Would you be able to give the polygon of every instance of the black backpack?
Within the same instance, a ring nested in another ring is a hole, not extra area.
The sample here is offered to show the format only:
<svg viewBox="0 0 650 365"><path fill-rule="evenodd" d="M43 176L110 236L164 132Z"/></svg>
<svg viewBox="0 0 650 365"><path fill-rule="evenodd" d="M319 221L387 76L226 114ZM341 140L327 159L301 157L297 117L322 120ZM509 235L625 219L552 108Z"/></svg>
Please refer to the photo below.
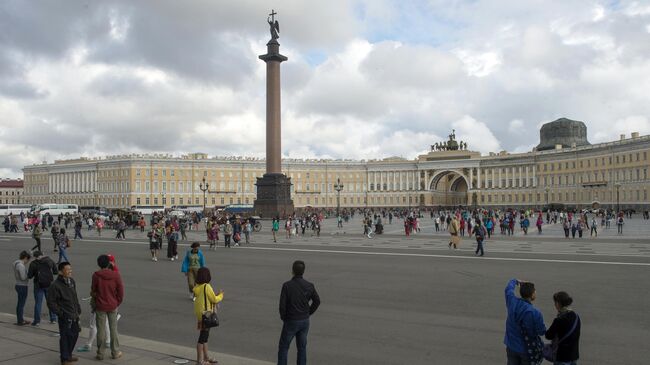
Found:
<svg viewBox="0 0 650 365"><path fill-rule="evenodd" d="M51 266L45 261L39 261L37 264L37 281L39 288L46 289L44 288L49 288L54 279L54 277Z"/></svg>

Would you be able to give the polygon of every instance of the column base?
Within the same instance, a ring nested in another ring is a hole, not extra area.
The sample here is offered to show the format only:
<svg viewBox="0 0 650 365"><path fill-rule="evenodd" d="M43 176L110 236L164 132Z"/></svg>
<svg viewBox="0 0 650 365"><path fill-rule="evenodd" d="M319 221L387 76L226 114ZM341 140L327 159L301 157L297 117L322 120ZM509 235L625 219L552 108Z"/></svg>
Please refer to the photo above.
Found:
<svg viewBox="0 0 650 365"><path fill-rule="evenodd" d="M292 185L290 179L286 175L278 173L266 174L257 179L257 197L254 203L254 210L256 214L263 218L274 218L278 216L282 218L286 217L294 212L294 205L291 196L290 186Z"/></svg>

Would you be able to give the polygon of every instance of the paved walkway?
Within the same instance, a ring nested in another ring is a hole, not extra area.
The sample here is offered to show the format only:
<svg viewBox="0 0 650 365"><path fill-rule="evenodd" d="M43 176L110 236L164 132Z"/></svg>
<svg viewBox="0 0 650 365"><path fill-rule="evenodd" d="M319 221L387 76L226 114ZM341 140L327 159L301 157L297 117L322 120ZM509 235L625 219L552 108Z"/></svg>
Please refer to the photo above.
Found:
<svg viewBox="0 0 650 365"><path fill-rule="evenodd" d="M19 327L15 325L15 315L0 313L0 364L30 365L35 364L59 364L58 340L58 327L45 322L38 327L26 326ZM174 345L124 335L120 335L120 343L124 356L118 360L111 360L109 355L102 363L115 364L143 365L182 364L195 364L195 360L196 353L194 348ZM211 354L218 360L220 365L268 365L272 363L212 352ZM94 359L95 351L83 353L74 353L80 360L76 364L100 364ZM87 335L87 329L83 329L77 345L83 344L83 340ZM193 339L188 339L188 343L192 343Z"/></svg>

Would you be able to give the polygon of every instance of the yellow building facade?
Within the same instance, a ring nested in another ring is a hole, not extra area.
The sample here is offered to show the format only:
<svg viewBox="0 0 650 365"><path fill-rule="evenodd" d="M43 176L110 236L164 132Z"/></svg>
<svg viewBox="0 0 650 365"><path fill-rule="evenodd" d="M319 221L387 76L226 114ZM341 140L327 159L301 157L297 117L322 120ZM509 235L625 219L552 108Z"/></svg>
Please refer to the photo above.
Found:
<svg viewBox="0 0 650 365"><path fill-rule="evenodd" d="M383 207L448 206L513 207L517 208L542 207L551 204L577 208L598 207L615 208L648 209L650 136L633 135L616 141L591 145L564 147L558 145L555 149L522 153L494 153L486 155L466 150L434 150L413 160L390 158L378 160L306 160L286 159L282 161L282 171L292 179L292 199L296 207L334 208L337 204L337 180L344 187L340 192L340 206L345 207L374 208ZM166 155L126 155L58 161L24 167L24 201L32 203L73 203L82 206L101 206L109 208L128 208L135 205L160 206L205 205L209 207L233 204L253 204L256 194L255 181L264 174L265 160L240 157L209 157L201 152L177 157Z"/></svg>

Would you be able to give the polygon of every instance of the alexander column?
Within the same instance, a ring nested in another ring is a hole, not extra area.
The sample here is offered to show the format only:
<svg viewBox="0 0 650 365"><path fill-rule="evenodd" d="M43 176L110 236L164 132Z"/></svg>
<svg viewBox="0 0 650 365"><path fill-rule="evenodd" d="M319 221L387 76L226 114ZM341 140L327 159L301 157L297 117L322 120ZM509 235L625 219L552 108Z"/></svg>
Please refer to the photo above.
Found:
<svg viewBox="0 0 650 365"><path fill-rule="evenodd" d="M272 218L278 216L285 216L293 213L294 208L290 192L291 183L290 178L283 174L281 168L281 112L280 63L289 59L279 53L279 22L274 18L277 13L272 10L267 21L270 27L271 39L267 44L267 53L258 57L266 63L267 80L266 85L266 172L261 178L257 178L257 198L254 204L255 213L265 218Z"/></svg>

